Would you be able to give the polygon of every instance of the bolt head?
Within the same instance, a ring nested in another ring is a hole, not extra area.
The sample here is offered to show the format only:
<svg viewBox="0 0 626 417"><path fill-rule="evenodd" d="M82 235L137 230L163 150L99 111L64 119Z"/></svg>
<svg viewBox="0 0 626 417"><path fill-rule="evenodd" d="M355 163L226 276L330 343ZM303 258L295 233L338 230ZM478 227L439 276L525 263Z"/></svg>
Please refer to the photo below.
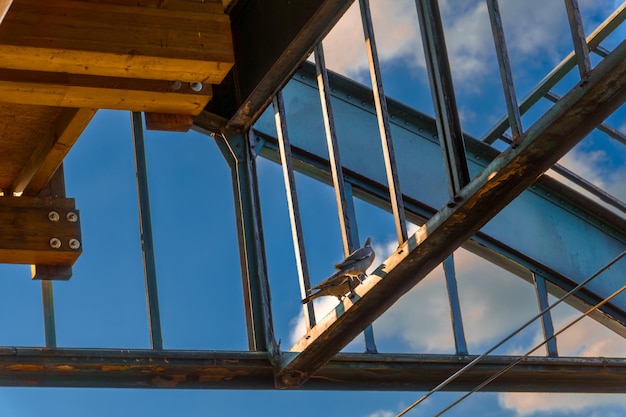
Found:
<svg viewBox="0 0 626 417"><path fill-rule="evenodd" d="M191 90L197 92L201 91L203 88L203 86L201 82L191 82L189 85Z"/></svg>
<svg viewBox="0 0 626 417"><path fill-rule="evenodd" d="M48 213L48 217L50 221L54 222L58 222L60 218L59 213L55 211L51 211Z"/></svg>
<svg viewBox="0 0 626 417"><path fill-rule="evenodd" d="M77 222L78 218L78 215L74 212L68 212L66 216L67 221L73 223Z"/></svg>
<svg viewBox="0 0 626 417"><path fill-rule="evenodd" d="M177 80L175 81L171 81L170 80L169 85L172 90L180 90L182 87L182 82Z"/></svg>
<svg viewBox="0 0 626 417"><path fill-rule="evenodd" d="M61 240L57 238L51 238L49 242L50 246L54 249L59 249L61 246Z"/></svg>
<svg viewBox="0 0 626 417"><path fill-rule="evenodd" d="M69 247L74 250L75 250L79 249L81 245L79 240L77 239L70 239L69 243Z"/></svg>

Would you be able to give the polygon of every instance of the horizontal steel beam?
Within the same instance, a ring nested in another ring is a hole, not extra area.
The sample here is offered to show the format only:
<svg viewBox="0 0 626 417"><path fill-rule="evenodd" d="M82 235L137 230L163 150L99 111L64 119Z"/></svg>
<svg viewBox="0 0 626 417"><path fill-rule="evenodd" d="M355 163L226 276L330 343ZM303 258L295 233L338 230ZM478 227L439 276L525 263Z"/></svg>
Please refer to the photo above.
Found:
<svg viewBox="0 0 626 417"><path fill-rule="evenodd" d="M274 389L273 367L266 353L230 351L164 351L116 349L89 349L0 347L0 386L27 387L163 388L178 389ZM386 354L341 354L334 358L301 388L308 390L424 391L429 389L472 360L473 356ZM626 361L616 358L564 358L532 357L527 359L488 386L485 390L521 392L549 391L554 392L621 393L626 385ZM516 357L494 356L486 359L445 388L450 391L467 391L513 361Z"/></svg>
<svg viewBox="0 0 626 417"><path fill-rule="evenodd" d="M596 67L585 82L576 86L520 137L519 147L509 149L497 157L458 194L460 201L456 206L449 204L445 206L377 268L363 284L355 289L353 297L347 298L289 350L299 354L284 357L282 368L277 372L276 381L279 387L293 387L302 384L361 332L437 266L453 251L465 242L569 150L622 104L626 98L626 41L624 41Z"/></svg>

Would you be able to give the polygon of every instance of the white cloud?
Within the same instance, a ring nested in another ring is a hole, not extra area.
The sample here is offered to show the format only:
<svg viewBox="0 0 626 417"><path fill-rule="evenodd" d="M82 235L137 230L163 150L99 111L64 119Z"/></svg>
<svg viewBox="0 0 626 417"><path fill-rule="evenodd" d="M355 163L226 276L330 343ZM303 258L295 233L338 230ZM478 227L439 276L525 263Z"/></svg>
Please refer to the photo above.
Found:
<svg viewBox="0 0 626 417"><path fill-rule="evenodd" d="M612 394L573 394L551 393L505 393L499 395L499 404L506 409L514 410L517 416L522 417L535 415L541 413L551 413L568 414L578 412L584 412L591 413L603 407L618 407L626 411L626 395ZM596 415L608 415L601 412Z"/></svg>
<svg viewBox="0 0 626 417"><path fill-rule="evenodd" d="M523 2L508 1L500 2L501 11L509 53L514 66L514 71L530 71L535 62L546 61L556 64L563 56L565 50L572 50L564 3L554 0L528 0ZM482 0L463 2L447 0L441 2L441 13L445 28L446 44L455 81L463 88L480 88L480 78L486 76L493 77L497 68L493 42L486 5ZM378 0L370 3L379 58L383 62L399 61L411 70L425 65L416 9L414 0ZM363 81L369 78L359 8L356 1L324 41L327 64L330 69ZM599 24L596 16L591 17L594 11L604 17L613 6L610 1L585 0L579 1L588 34Z"/></svg>

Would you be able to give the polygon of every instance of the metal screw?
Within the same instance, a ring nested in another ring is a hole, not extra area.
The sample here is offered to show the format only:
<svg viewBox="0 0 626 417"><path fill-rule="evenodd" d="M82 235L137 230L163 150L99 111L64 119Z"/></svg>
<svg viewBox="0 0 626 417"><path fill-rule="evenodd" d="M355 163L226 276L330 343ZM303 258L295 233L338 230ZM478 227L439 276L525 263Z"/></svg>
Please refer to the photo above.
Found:
<svg viewBox="0 0 626 417"><path fill-rule="evenodd" d="M78 215L74 212L68 212L66 216L67 221L74 223L77 222L78 218Z"/></svg>
<svg viewBox="0 0 626 417"><path fill-rule="evenodd" d="M69 247L72 249L76 250L80 248L81 245L78 239L70 239L69 243Z"/></svg>
<svg viewBox="0 0 626 417"><path fill-rule="evenodd" d="M55 222L59 221L60 217L57 211L51 211L48 213L48 217L50 221Z"/></svg>
<svg viewBox="0 0 626 417"><path fill-rule="evenodd" d="M178 81L171 81L170 80L169 85L172 90L180 90L182 87L182 82L177 80Z"/></svg>
<svg viewBox="0 0 626 417"><path fill-rule="evenodd" d="M57 238L51 238L49 242L50 245L53 249L57 249L61 247L61 240Z"/></svg>
<svg viewBox="0 0 626 417"><path fill-rule="evenodd" d="M189 85L191 90L198 92L202 90L203 88L203 86L201 82L191 82Z"/></svg>

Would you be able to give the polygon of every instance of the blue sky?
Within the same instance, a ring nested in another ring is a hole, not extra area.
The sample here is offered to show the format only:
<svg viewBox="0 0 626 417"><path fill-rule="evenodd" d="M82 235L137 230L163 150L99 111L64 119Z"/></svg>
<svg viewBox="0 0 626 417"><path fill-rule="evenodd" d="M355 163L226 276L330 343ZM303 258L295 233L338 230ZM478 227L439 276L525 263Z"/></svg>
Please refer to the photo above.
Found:
<svg viewBox="0 0 626 417"><path fill-rule="evenodd" d="M241 284L229 170L212 139L194 132L183 134L148 132L146 137L151 200L164 345L172 349L247 349L241 294ZM75 267L72 280L54 284L58 345L65 347L149 348L149 342L142 270L130 120L128 112L99 111L65 161L68 196L76 198L81 215L84 252ZM53 416L247 416L251 415L391 417L418 398L422 393L239 391L181 391L157 390L0 388L0 417ZM483 2L464 2L461 11L453 1L441 2L463 128L478 138L504 113L499 80L495 68L492 43ZM480 353L537 311L531 286L462 250L456 256L461 301L471 353ZM278 165L259 158L258 169L276 333L286 347L295 340L301 323L299 295L282 174ZM501 2L519 98L571 50L562 0L534 0L526 2ZM387 95L432 115L432 106L422 61L412 0L372 0L374 19ZM388 352L453 352L442 272L440 268L375 323L378 348ZM446 415L570 417L623 415L626 410L625 395L593 396L477 394ZM0 346L41 346L44 342L39 282L31 281L29 267L1 265L0 290ZM343 257L332 189L309 178L296 175L312 280L316 283L329 273L329 267ZM621 198L626 200L626 151L594 133L562 161ZM367 83L358 15L353 8L325 43L328 67ZM626 357L626 342L588 319L575 331L559 339L561 352ZM358 200L356 206L360 237L372 236L380 262L393 248L394 232L391 215ZM580 1L588 34L615 6L614 1ZM409 415L430 416L460 395L444 393L436 395ZM532 345L540 329L536 326L503 350L517 353ZM561 307L554 313L558 327L576 314L570 307ZM613 125L626 131L623 107L609 119ZM322 300L315 305L319 314L333 306L334 300ZM347 350L362 351L364 346L359 338ZM616 43L625 37L622 29L611 42ZM538 113L523 119L527 128ZM426 315L415 306L429 304ZM515 314L502 314L513 303Z"/></svg>

